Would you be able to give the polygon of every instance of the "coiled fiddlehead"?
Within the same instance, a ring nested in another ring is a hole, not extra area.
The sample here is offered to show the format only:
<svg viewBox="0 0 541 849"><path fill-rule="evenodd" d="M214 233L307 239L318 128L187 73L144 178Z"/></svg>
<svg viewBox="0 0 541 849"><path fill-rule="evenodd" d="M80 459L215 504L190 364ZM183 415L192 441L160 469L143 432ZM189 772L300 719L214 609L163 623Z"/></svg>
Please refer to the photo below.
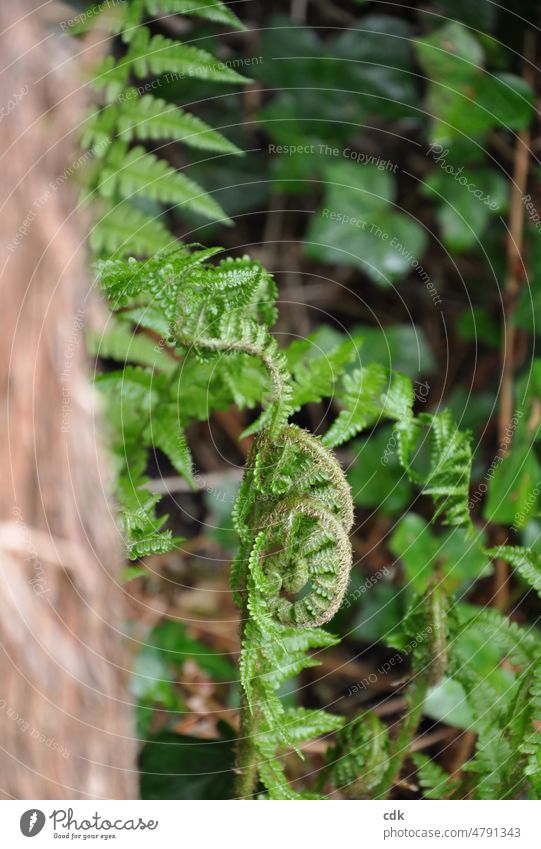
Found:
<svg viewBox="0 0 541 849"><path fill-rule="evenodd" d="M182 343L192 345L203 355L247 355L259 359L269 376L269 391L263 402L265 428L255 437L235 506L234 517L241 544L232 571L231 584L237 604L242 611L241 698L241 723L237 763L237 796L253 795L259 775L273 798L296 798L279 763L273 760L279 744L296 745L308 728L308 736L337 728L342 721L319 710L308 724L305 716L287 715L276 692L281 682L314 662L305 650L334 642L328 635L318 632L316 627L330 620L339 608L347 586L351 562L351 548L348 536L353 522L353 505L349 485L334 455L315 436L288 422L292 394L286 360L267 328L274 319L275 288L269 276L259 268L259 275L240 288L238 273L222 279L220 287L213 286L211 277L205 276L198 285L184 288L182 314L177 333Z"/></svg>
<svg viewBox="0 0 541 849"><path fill-rule="evenodd" d="M271 279L259 266L255 277L251 266L243 279L240 267L222 262L222 267L233 272L217 281L208 273L186 282L181 291L181 311L176 331L179 341L203 355L247 355L259 358L269 376L270 391L264 402L267 426L255 438L235 510L235 519L242 545L233 572L232 585L238 601L246 582L246 570L250 561L266 577L268 608L277 623L300 627L315 627L331 619L338 609L346 589L351 565L351 549L348 537L353 521L353 506L349 485L335 457L316 437L287 421L291 396L290 379L285 359L267 327L276 314L268 302L277 294ZM286 597L304 591L305 595L295 600Z"/></svg>
<svg viewBox="0 0 541 849"><path fill-rule="evenodd" d="M336 458L315 436L287 421L293 408L291 380L285 356L268 330L276 317L276 286L267 271L247 259L226 260L214 265L208 262L217 249L193 250L182 248L163 258L157 257L145 263L110 261L99 267L108 296L123 305L131 299L132 314L148 326L149 316L160 313L153 327L163 335L163 321L176 354L214 361L216 374L235 392L235 379L242 380L242 371L258 361L263 389L261 429L254 440L233 513L241 547L232 569L232 588L241 613L241 717L237 764L237 796L253 796L260 778L272 798L300 798L288 782L276 752L283 744L296 748L301 741L338 729L343 719L318 710L285 709L277 691L286 680L318 662L308 651L335 644L335 638L316 627L330 620L337 611L346 590L351 563L351 550L348 536L353 520L353 506L349 486Z"/></svg>
<svg viewBox="0 0 541 849"><path fill-rule="evenodd" d="M339 608L347 586L351 564L351 548L348 535L353 522L353 508L349 486L336 459L317 438L295 425L285 424L275 438L266 430L255 439L235 512L236 526L243 545L233 573L233 588L238 598L246 579L247 564L260 571L266 580L266 597L269 611L279 624L301 627L314 627L329 621Z"/></svg>

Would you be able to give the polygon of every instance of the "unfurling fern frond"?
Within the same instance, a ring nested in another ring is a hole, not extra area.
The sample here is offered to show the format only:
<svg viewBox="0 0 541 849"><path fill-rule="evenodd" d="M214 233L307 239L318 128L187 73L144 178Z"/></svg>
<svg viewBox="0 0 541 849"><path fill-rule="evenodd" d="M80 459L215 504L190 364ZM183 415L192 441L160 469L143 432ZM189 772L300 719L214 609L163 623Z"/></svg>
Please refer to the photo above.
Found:
<svg viewBox="0 0 541 849"><path fill-rule="evenodd" d="M351 549L348 536L353 520L353 512L349 486L342 471L334 458L315 437L293 425L286 425L273 437L266 431L255 441L236 511L236 525L244 547L235 571L235 593L247 582L265 596L265 615L259 620L255 604L254 618L264 638L269 621L268 614L281 624L313 627L328 621L338 609L347 586L351 564Z"/></svg>
<svg viewBox="0 0 541 849"><path fill-rule="evenodd" d="M155 446L163 450L186 480L191 480L191 462L183 433L190 407L182 402L183 385L190 362L197 357L203 370L208 363L230 391L235 372L225 365L249 360L259 362L266 425L254 441L233 514L242 546L232 569L232 588L244 615L241 667L245 706L239 751L239 796L255 792L254 762L271 798L305 798L290 786L276 754L279 749L297 747L309 736L334 732L343 721L323 712L287 711L277 691L284 681L318 662L308 651L334 645L335 639L317 626L331 619L344 597L351 565L351 549L348 536L354 518L350 488L336 459L318 438L287 421L293 406L290 374L286 358L267 328L276 319L276 286L263 267L245 258L209 263L217 249L193 250L182 248L166 256L145 262L112 260L98 264L98 269L109 300L123 311L118 314L145 326L145 312L151 311L150 325L180 359L178 370L162 372L159 357L154 370L125 366L126 382L119 384L119 375L104 375L100 382L116 389L118 398L130 398L130 429L123 436L142 448ZM146 530L157 547L158 520L149 518L143 507L153 504L150 494L141 495L142 478L129 491L132 513L130 531L136 535L135 552L140 552ZM248 753L244 758L243 733Z"/></svg>

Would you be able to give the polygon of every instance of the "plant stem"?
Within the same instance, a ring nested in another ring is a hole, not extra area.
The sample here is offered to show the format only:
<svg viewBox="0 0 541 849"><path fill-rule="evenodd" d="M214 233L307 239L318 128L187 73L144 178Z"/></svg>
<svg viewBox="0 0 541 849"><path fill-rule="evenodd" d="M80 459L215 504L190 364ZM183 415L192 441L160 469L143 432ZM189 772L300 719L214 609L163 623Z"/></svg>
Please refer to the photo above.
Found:
<svg viewBox="0 0 541 849"><path fill-rule="evenodd" d="M259 727L259 716L256 710L251 711L246 695L241 689L240 720L240 725L237 749L236 767L237 777L235 783L235 798L240 799L253 799L257 785L257 767L258 755L255 742Z"/></svg>
<svg viewBox="0 0 541 849"><path fill-rule="evenodd" d="M255 743L260 725L260 712L256 704L251 708L244 688L241 683L240 710L240 718L239 735L237 745L235 770L236 774L235 787L235 799L253 799L257 788L258 770L258 754ZM241 651L244 643L246 625L249 616L248 599L248 589L244 581L244 599L241 611L240 640L241 644Z"/></svg>
<svg viewBox="0 0 541 849"><path fill-rule="evenodd" d="M398 778L404 761L408 754L410 742L415 734L421 718L425 699L428 688L428 682L426 676L420 676L414 680L408 700L409 704L407 712L403 720L398 734L393 745L386 773L374 797L376 799L387 798Z"/></svg>
<svg viewBox="0 0 541 849"><path fill-rule="evenodd" d="M500 448L504 446L506 452L510 450L513 427L512 421L514 404L513 384L515 365L516 331L514 315L520 293L522 280L526 274L523 256L524 230L524 197L527 184L531 139L530 129L525 129L518 133L514 159L513 177L511 185L511 200L507 244L507 264L504 288L504 319L502 331L501 362L501 389L499 403L498 432ZM496 559L494 565L494 606L503 613L506 609L508 604L509 585L509 571L507 563L501 559ZM524 49L525 66L523 76L526 82L533 84L533 60L535 56L535 34L529 29L525 34Z"/></svg>

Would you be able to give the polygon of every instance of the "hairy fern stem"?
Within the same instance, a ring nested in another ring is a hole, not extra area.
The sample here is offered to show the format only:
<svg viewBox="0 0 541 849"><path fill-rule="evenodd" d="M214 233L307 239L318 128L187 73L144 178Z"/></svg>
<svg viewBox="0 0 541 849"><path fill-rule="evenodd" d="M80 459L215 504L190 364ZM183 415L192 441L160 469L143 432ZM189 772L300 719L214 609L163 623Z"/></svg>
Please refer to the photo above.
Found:
<svg viewBox="0 0 541 849"><path fill-rule="evenodd" d="M391 744L388 764L375 798L387 798L399 777L403 764L409 753L409 747L421 720L425 700L429 687L435 685L444 676L447 665L447 605L441 577L436 571L421 605L426 609L427 626L424 631L428 642L428 650L425 654L429 659L425 667L415 677L411 683L407 698L407 710L395 739Z"/></svg>

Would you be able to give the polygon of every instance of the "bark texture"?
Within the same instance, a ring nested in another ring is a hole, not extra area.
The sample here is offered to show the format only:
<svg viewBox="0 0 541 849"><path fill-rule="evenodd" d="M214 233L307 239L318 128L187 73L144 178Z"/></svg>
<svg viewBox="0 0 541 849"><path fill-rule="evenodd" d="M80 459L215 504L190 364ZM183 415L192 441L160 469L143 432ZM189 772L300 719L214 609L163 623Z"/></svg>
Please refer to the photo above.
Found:
<svg viewBox="0 0 541 849"><path fill-rule="evenodd" d="M85 359L84 328L88 316L97 312L83 244L87 226L75 209L73 178L83 161L74 166L73 130L81 120L84 107L78 60L71 55L70 39L52 33L36 5L18 0L4 0L0 5L0 151L3 191L0 221L0 294L2 317L0 340L0 393L4 402L0 423L0 729L0 798L133 798L136 794L134 741L123 635L123 594L117 578L120 567L119 541L108 497L108 484Z"/></svg>

